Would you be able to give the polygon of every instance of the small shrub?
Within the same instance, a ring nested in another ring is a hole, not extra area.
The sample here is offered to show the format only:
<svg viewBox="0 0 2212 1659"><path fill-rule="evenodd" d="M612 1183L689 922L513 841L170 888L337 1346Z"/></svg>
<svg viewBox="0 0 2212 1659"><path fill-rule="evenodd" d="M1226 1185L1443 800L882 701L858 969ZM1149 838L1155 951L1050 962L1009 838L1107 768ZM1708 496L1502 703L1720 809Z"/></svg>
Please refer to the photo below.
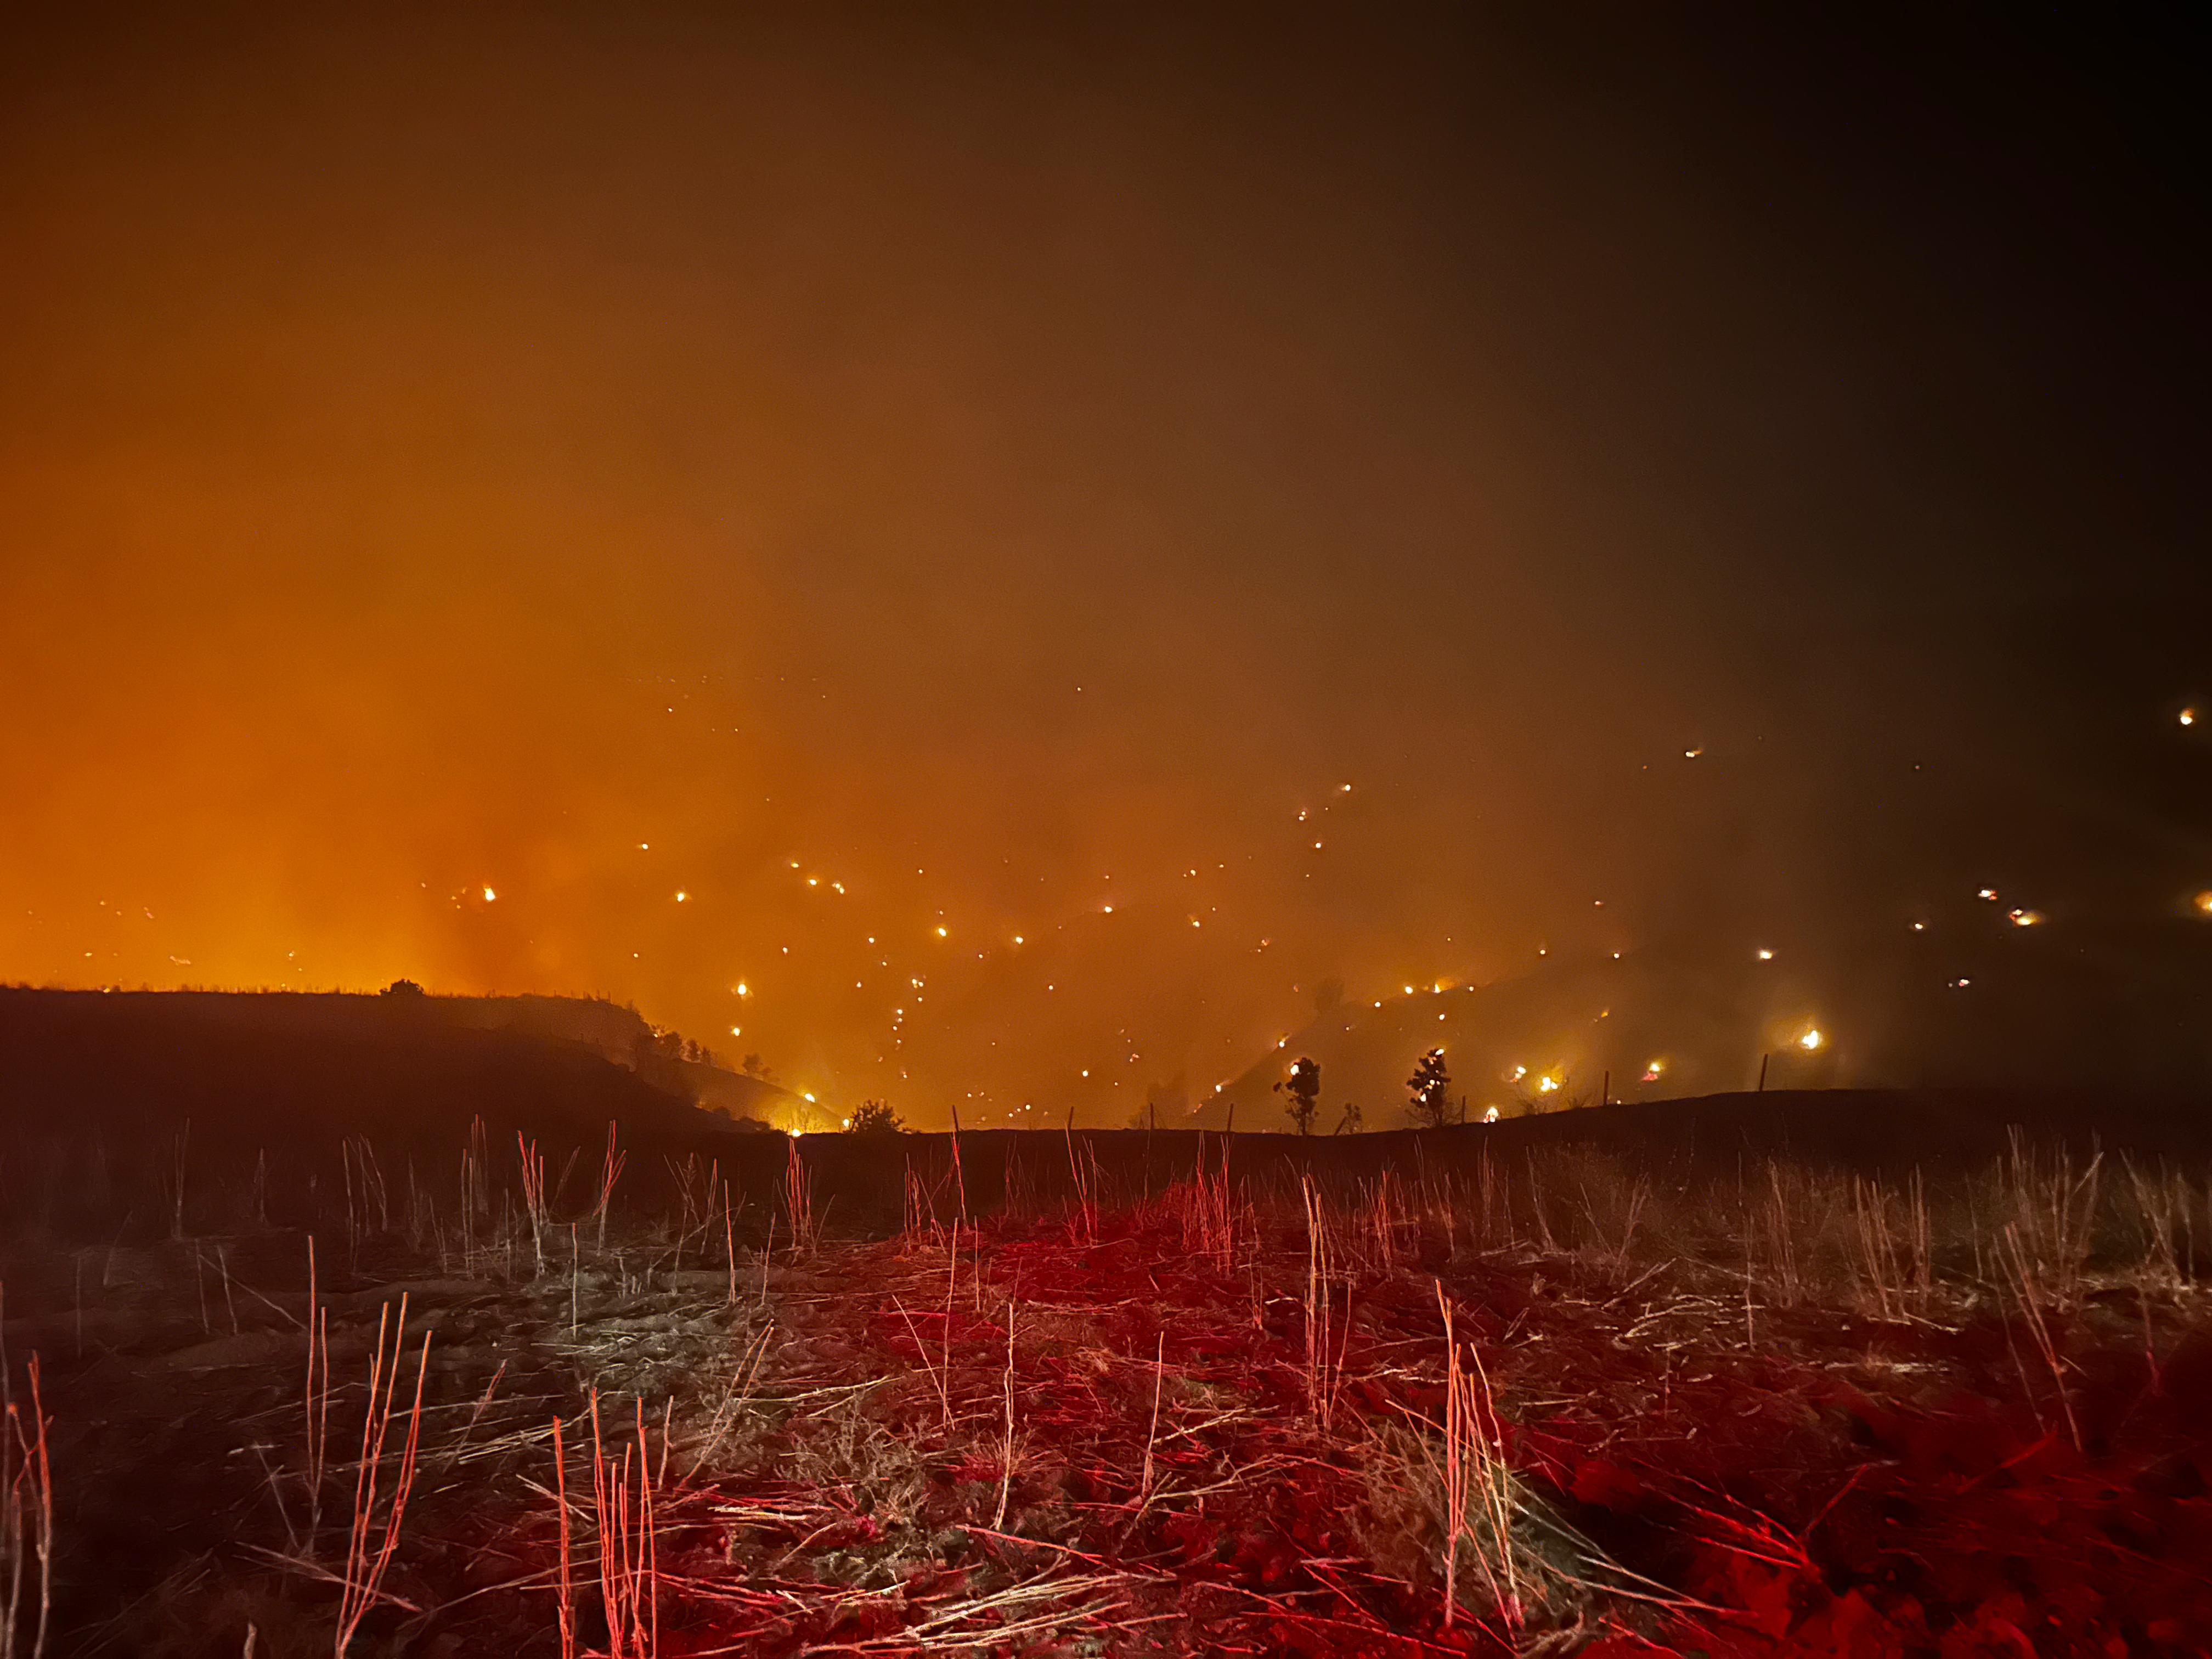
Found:
<svg viewBox="0 0 2212 1659"><path fill-rule="evenodd" d="M894 1135L904 1133L905 1127L897 1114L884 1102L867 1099L852 1114L847 1127L849 1133L864 1135Z"/></svg>

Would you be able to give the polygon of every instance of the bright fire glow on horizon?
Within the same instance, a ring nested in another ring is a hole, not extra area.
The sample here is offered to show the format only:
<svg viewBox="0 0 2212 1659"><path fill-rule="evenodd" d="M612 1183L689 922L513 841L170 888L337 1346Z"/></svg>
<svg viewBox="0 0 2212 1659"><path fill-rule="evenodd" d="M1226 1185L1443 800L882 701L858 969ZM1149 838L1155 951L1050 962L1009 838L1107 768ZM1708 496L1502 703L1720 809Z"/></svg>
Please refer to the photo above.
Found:
<svg viewBox="0 0 2212 1659"><path fill-rule="evenodd" d="M2196 606L2150 563L2005 627L1966 621L1965 594L2050 595L2122 513L2161 523L2157 455L2202 379L2126 333L2160 308L2106 306L2094 340L1984 300L1987 248L1911 192L1940 155L1892 173L1850 146L1856 191L1771 193L1771 87L1655 73L1619 101L1571 40L1384 9L1250 56L1226 20L1179 20L1172 51L1118 10L1091 31L1025 11L978 53L927 27L707 9L690 22L441 10L436 40L308 8L283 29L116 37L62 6L9 82L0 299L10 323L0 482L0 983L541 994L607 1000L842 1107L878 1097L918 1127L1036 1115L1104 1126L1314 1053L1338 1102L1395 1124L1405 1073L1443 1022L1465 1072L1510 1109L1602 1094L1656 1051L1682 1089L1746 1076L1815 1008L1846 1040L1808 1074L1874 1066L1878 1041L1949 1041L2130 905L2188 948L2212 940L2202 843L2180 832L2206 759ZM2185 397L2020 397L2132 363ZM1886 1024L1856 1001L1869 983L1929 1005ZM1892 204L1945 248L1866 234ZM1502 1033L1496 987L1536 985ZM1386 1081L1352 1087L1327 1036Z"/></svg>

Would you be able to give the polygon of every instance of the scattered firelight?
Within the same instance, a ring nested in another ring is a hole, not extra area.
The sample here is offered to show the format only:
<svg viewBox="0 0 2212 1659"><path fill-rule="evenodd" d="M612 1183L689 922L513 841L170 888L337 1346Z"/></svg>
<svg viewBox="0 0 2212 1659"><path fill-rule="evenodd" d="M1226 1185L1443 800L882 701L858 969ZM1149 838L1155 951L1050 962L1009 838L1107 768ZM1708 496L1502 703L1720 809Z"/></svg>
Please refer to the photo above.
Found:
<svg viewBox="0 0 2212 1659"><path fill-rule="evenodd" d="M1499 1108L1493 1104L1486 1108L1482 1121L1488 1123L1496 1123L1499 1119Z"/></svg>
<svg viewBox="0 0 2212 1659"><path fill-rule="evenodd" d="M1771 961L1774 959L1775 952L1771 948L1760 948L1756 952L1756 958L1762 962Z"/></svg>
<svg viewBox="0 0 2212 1659"><path fill-rule="evenodd" d="M1641 1080L1646 1083L1658 1081L1665 1068L1664 1060L1654 1059L1647 1066Z"/></svg>
<svg viewBox="0 0 2212 1659"><path fill-rule="evenodd" d="M495 902L497 896L496 893L493 888L487 885L482 889L483 900L486 902Z"/></svg>
<svg viewBox="0 0 2212 1659"><path fill-rule="evenodd" d="M1809 1052L1820 1048L1826 1040L1823 1033L1817 1027L1807 1030L1798 1040L1799 1047Z"/></svg>
<svg viewBox="0 0 2212 1659"><path fill-rule="evenodd" d="M2212 917L2212 889L2197 892L2193 897L2191 902L2194 908L2201 916Z"/></svg>
<svg viewBox="0 0 2212 1659"><path fill-rule="evenodd" d="M2040 924L2045 919L2041 913L2030 908L2015 908L2008 913L2008 920L2014 926L2020 927L2031 927Z"/></svg>
<svg viewBox="0 0 2212 1659"><path fill-rule="evenodd" d="M1981 901L1994 902L1999 896L1997 890L1992 888L1985 887L1978 890L1977 896Z"/></svg>

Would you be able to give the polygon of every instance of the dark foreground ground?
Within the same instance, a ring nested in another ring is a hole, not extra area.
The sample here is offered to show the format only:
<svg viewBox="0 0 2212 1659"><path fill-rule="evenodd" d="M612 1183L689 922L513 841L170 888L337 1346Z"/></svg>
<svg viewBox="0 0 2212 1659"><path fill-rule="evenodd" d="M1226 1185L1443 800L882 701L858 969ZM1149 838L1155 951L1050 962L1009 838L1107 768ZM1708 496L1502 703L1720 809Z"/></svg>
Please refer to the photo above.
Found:
<svg viewBox="0 0 2212 1659"><path fill-rule="evenodd" d="M6 1167L5 1333L10 1392L0 1569L19 1651L72 1655L1448 1653L2183 1654L2212 1645L2212 1327L2202 1285L2212 1248L2203 1170L2147 1155L1960 1147L1921 1175L1893 1144L1884 1174L1711 1130L1754 1109L1808 1117L1855 1102L1802 1097L1707 1109L1694 1161L1623 1131L1614 1146L1535 1125L1324 1146L1137 1134L965 1138L815 1141L617 1130L613 1147L461 1131L442 1148L185 1137L115 1148L19 1121Z"/></svg>

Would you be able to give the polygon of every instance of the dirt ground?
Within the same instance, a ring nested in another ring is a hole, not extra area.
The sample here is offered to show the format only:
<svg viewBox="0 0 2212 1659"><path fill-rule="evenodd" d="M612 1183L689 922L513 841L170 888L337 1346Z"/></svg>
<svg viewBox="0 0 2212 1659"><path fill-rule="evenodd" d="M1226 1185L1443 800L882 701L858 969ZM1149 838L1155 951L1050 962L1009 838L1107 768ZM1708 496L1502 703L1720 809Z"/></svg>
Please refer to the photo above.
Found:
<svg viewBox="0 0 2212 1659"><path fill-rule="evenodd" d="M371 1203L366 1170L329 1223L9 1250L5 1314L11 1416L1 1573L18 1653L33 1651L48 1574L46 1652L64 1655L1462 1653L2184 1654L2212 1647L2212 1321L2204 1315L2205 1184L2179 1171L2017 1155L1937 1191L1771 1164L1721 1182L1656 1179L1581 1148L1463 1175L1337 1183L1243 1178L1218 1164L1151 1193L1115 1191L1071 1149L1063 1192L963 1222L956 1181L915 1176L903 1231L867 1238L827 1228L803 1160L778 1203L739 1205L702 1164L617 1174L606 1203L533 1200L523 1156L488 1157L451 1200Z"/></svg>

